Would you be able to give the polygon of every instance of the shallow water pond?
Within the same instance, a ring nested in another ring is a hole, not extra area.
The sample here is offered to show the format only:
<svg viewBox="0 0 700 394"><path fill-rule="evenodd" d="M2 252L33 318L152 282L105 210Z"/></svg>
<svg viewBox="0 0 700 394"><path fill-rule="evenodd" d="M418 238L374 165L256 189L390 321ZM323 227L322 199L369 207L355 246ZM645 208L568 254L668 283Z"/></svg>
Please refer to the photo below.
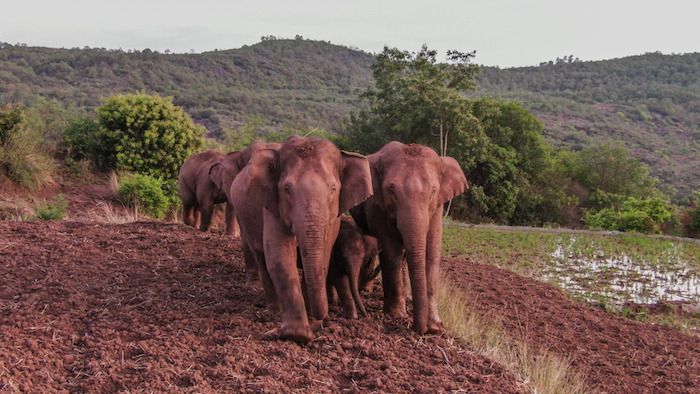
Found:
<svg viewBox="0 0 700 394"><path fill-rule="evenodd" d="M700 303L700 274L691 268L689 262L682 260L677 245L670 247L653 259L633 258L623 252L612 255L596 250L586 250L579 247L576 237L561 239L551 256L552 263L544 279L558 283L567 292L582 296L588 301L618 304L628 302L649 304L661 301L678 301L690 303Z"/></svg>

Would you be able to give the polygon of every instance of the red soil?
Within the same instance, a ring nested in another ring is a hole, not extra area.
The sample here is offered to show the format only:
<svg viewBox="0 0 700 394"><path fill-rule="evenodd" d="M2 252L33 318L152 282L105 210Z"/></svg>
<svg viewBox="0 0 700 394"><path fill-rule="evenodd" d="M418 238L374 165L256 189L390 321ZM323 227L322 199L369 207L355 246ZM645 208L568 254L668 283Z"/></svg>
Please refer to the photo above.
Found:
<svg viewBox="0 0 700 394"><path fill-rule="evenodd" d="M352 321L344 319L338 306L332 306L330 317L313 341L305 346L276 339L279 316L266 310L263 291L246 287L239 241L216 233L202 233L181 224L150 222L121 224L57 221L53 222L0 222L0 391L53 392L181 391L204 392L218 391L281 392L305 390L315 392L365 391L370 392L438 392L443 391L520 392L527 390L509 371L448 336L419 336L410 331L409 319L388 319L381 311L381 286L377 282L365 299L370 317ZM585 374L590 390L604 392L698 392L700 388L700 341L677 330L625 320L571 301L555 288L488 265L446 258L442 267L472 298L479 313L500 315L506 328L535 346L571 357L573 366Z"/></svg>

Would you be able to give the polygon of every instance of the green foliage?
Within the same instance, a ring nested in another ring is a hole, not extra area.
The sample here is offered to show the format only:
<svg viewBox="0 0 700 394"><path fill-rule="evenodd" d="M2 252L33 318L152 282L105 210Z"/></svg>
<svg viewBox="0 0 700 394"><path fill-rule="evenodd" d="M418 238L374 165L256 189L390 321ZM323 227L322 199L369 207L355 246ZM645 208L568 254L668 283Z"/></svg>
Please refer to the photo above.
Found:
<svg viewBox="0 0 700 394"><path fill-rule="evenodd" d="M42 149L41 141L36 138L37 132L26 124L25 110L4 105L0 111L0 122L2 126L2 142L0 146L0 175L4 175L11 181L25 187L32 188L44 185L48 180L53 168L53 161L46 151Z"/></svg>
<svg viewBox="0 0 700 394"><path fill-rule="evenodd" d="M483 67L479 80L479 89L475 95L496 97L519 102L546 123L545 135L550 143L578 150L609 144L620 145L632 151L637 158L649 165L652 175L659 178L676 200L688 196L700 181L700 138L698 138L700 119L700 93L697 82L700 78L700 53L677 55L665 55L658 53L648 53L643 55L603 61L544 63L539 67L527 67L504 69Z"/></svg>
<svg viewBox="0 0 700 394"><path fill-rule="evenodd" d="M654 187L658 181L649 175L649 167L630 155L628 150L620 147L614 147L607 145L594 148L581 150L573 156L574 160L569 169L569 174L576 180L588 188L599 190L608 193L626 196L648 196L657 192Z"/></svg>
<svg viewBox="0 0 700 394"><path fill-rule="evenodd" d="M23 122L24 117L22 112L19 108L15 108L8 104L4 104L0 109L0 146L4 145L10 138L18 133L20 124Z"/></svg>
<svg viewBox="0 0 700 394"><path fill-rule="evenodd" d="M61 220L64 218L68 208L68 202L63 194L59 194L54 197L50 203L43 203L39 205L36 209L36 214L35 218L41 220L45 221L50 220Z"/></svg>
<svg viewBox="0 0 700 394"><path fill-rule="evenodd" d="M642 199L631 197L622 197L618 195L609 195L599 190L596 196L596 205L602 208L592 209L584 216L583 220L587 227L595 229L616 230L630 232L636 232L648 234L656 234L661 232L661 226L672 219L674 210L667 201L657 197Z"/></svg>
<svg viewBox="0 0 700 394"><path fill-rule="evenodd" d="M110 155L111 162L117 169L145 174L166 179L176 179L179 168L186 159L197 151L202 144L203 129L199 126L195 126L191 119L181 108L174 106L170 98L164 98L143 94L113 96L97 109L102 144L113 149Z"/></svg>
<svg viewBox="0 0 700 394"><path fill-rule="evenodd" d="M685 224L685 231L689 236L700 237L700 192L694 190L693 195L694 199L690 208L686 210L688 216L688 220Z"/></svg>
<svg viewBox="0 0 700 394"><path fill-rule="evenodd" d="M171 207L173 203L173 195L172 185L159 178L143 174L134 173L127 176L122 179L119 186L118 194L123 201L129 206L137 210L140 210L155 218L162 218Z"/></svg>
<svg viewBox="0 0 700 394"><path fill-rule="evenodd" d="M88 159L92 161L98 169L105 171L114 166L114 147L109 144L109 133L99 127L99 125L91 116L85 116L72 120L62 134L63 141L62 146L64 147L67 159L81 160Z"/></svg>
<svg viewBox="0 0 700 394"><path fill-rule="evenodd" d="M375 63L371 68L375 81L375 87L368 89L360 96L370 104L368 108L352 114L350 124L346 134L347 143L355 149L365 152L375 152L392 139L407 143L413 142L436 147L444 155L447 151L450 138L468 128L472 119L468 110L469 103L460 93L475 88L473 80L478 70L477 66L469 63L475 53L448 52L448 63L438 63L436 57L438 53L423 46L417 54L385 47L383 52L375 56Z"/></svg>

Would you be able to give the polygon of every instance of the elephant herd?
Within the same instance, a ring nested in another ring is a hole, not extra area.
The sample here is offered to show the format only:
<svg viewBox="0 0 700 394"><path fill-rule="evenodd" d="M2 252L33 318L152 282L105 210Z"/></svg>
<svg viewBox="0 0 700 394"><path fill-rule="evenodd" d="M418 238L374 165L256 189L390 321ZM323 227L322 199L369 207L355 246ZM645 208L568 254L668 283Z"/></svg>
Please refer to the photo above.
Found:
<svg viewBox="0 0 700 394"><path fill-rule="evenodd" d="M457 162L449 157L440 157L430 148L415 144L389 143L376 153L367 156L341 151L327 139L293 136L281 144L256 141L244 150L225 154L209 151L193 155L182 165L178 180L185 223L194 227L200 221L200 229L206 231L210 225L214 204L226 202L226 234L241 236L248 285L261 281L270 308L280 308L282 321L279 332L281 338L302 342L310 341L328 314L329 299L336 288L345 317L367 316L358 291L381 271L384 294L384 312L393 317L407 316L402 264L406 260L413 299L413 329L420 334L443 332L443 326L438 314L437 290L441 249L443 204L468 189L467 181ZM372 264L377 253L381 262L378 268ZM349 210L352 218L342 215Z"/></svg>

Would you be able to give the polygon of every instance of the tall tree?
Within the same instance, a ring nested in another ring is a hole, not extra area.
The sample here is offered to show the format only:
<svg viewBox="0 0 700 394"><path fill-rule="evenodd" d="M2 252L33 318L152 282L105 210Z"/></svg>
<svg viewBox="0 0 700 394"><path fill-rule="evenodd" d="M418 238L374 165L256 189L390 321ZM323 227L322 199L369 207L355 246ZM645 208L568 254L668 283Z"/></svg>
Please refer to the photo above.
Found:
<svg viewBox="0 0 700 394"><path fill-rule="evenodd" d="M374 152L390 140L397 140L406 143L414 142L432 146L443 155L447 153L449 142L459 130L468 128L473 119L469 110L469 102L462 93L475 88L474 79L479 67L469 63L475 52L465 53L450 50L447 54L447 62L438 63L436 57L438 52L423 46L418 54L387 47L375 58L375 62L371 68L375 81L375 86L366 91L360 96L370 104L366 109L352 114L347 138L352 146L357 147L366 152Z"/></svg>

